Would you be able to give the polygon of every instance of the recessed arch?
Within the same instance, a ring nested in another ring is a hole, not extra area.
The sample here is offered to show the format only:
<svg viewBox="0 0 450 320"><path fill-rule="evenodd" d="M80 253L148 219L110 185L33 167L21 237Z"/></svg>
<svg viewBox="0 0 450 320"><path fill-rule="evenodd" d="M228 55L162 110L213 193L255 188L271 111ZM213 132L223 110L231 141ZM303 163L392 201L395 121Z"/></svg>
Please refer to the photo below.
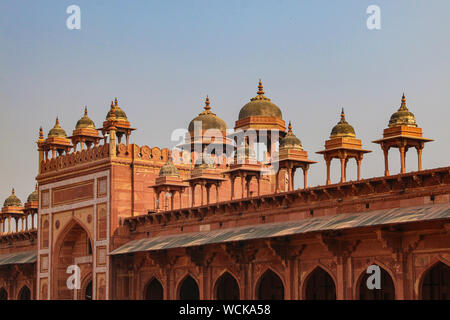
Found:
<svg viewBox="0 0 450 320"><path fill-rule="evenodd" d="M303 295L306 300L336 300L336 289L335 282L331 275L321 267L317 266L308 276L305 280L304 289L304 295Z"/></svg>
<svg viewBox="0 0 450 320"><path fill-rule="evenodd" d="M19 293L17 299L20 300L31 300L31 290L25 284L19 291Z"/></svg>
<svg viewBox="0 0 450 320"><path fill-rule="evenodd" d="M8 294L7 290L3 287L1 288L0 289L0 300L8 300Z"/></svg>
<svg viewBox="0 0 450 320"><path fill-rule="evenodd" d="M376 264L380 269L380 278L381 288L379 289L369 289L367 286L367 281L371 274L368 274L366 269L361 273L358 279L357 285L357 289L358 289L356 298L363 300L395 300L395 285L392 277L390 273L384 268L380 265Z"/></svg>
<svg viewBox="0 0 450 320"><path fill-rule="evenodd" d="M92 275L92 253L90 248L92 248L92 238L89 231L82 222L73 217L65 226L55 243L53 259L53 278L55 279L53 289L55 299L64 299L68 300L76 298L76 296L80 299L85 299L87 286L92 276L87 280L88 275ZM70 275L66 273L68 266L76 264L80 269L80 278L83 279L82 283L81 290L77 290L76 294L65 285L56 285L59 283L66 283L67 279Z"/></svg>
<svg viewBox="0 0 450 320"><path fill-rule="evenodd" d="M426 300L450 300L450 266L446 264L442 261L438 260L424 272L423 271L422 278L420 284L420 289L421 299Z"/></svg>
<svg viewBox="0 0 450 320"><path fill-rule="evenodd" d="M148 282L145 287L144 292L144 299L147 300L163 300L164 298L164 290L162 285L160 281L155 277L152 277Z"/></svg>
<svg viewBox="0 0 450 320"><path fill-rule="evenodd" d="M214 288L215 296L216 300L239 300L240 296L240 291L238 283L235 277L226 271L216 280Z"/></svg>
<svg viewBox="0 0 450 320"><path fill-rule="evenodd" d="M190 274L186 275L184 279L180 282L178 292L178 298L181 300L199 300L200 296L199 288L197 282Z"/></svg>
<svg viewBox="0 0 450 320"><path fill-rule="evenodd" d="M284 285L281 277L276 274L273 270L269 268L262 274L257 283L256 290L256 298L259 300L284 300Z"/></svg>

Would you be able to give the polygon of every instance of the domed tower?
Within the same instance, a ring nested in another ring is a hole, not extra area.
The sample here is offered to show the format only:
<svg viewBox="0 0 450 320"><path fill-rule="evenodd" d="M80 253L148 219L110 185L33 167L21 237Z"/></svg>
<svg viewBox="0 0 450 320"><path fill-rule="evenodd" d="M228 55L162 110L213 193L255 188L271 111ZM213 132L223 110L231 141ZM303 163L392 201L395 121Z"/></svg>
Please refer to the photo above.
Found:
<svg viewBox="0 0 450 320"><path fill-rule="evenodd" d="M391 115L388 125L388 128L384 129L383 134L383 138L372 142L380 145L384 153L385 167L385 176L389 176L388 152L390 148L398 148L400 153L401 169L401 173L406 173L405 159L406 153L410 147L416 148L418 156L418 170L422 171L422 152L425 143L434 140L425 138L422 135L422 129L417 124L414 114L407 109L405 95L403 94L401 102L401 105L397 111Z"/></svg>
<svg viewBox="0 0 450 320"><path fill-rule="evenodd" d="M116 155L116 145L118 141L119 145L124 134L126 138L126 145L128 146L129 142L129 138L131 134L135 129L130 127L130 123L125 113L122 109L118 104L118 99L116 98L111 104L110 111L107 113L106 118L101 129L102 134L105 138L106 143L106 137L109 136L110 152L111 157ZM116 143L116 136L118 140Z"/></svg>
<svg viewBox="0 0 450 320"><path fill-rule="evenodd" d="M279 185L280 173L283 169L287 172L288 184L288 191L292 191L294 188L294 179L296 168L302 168L304 176L304 188L307 188L307 173L310 165L317 162L308 159L308 153L303 149L301 141L296 136L293 132L291 122L289 122L288 131L286 135L280 140L279 153L277 162L279 167L276 173L275 184L276 182L275 192L279 192Z"/></svg>
<svg viewBox="0 0 450 320"><path fill-rule="evenodd" d="M98 134L98 130L95 127L94 123L88 116L87 106L85 106L84 113L83 117L79 119L73 132L72 137L70 137L74 147L75 152L79 142L80 146L80 149L83 150L85 145L89 148L93 145L97 146L101 138Z"/></svg>
<svg viewBox="0 0 450 320"><path fill-rule="evenodd" d="M186 135L185 144L177 146L183 149L191 152L194 165L198 162L201 163L205 161L200 156L205 150L208 147L212 157L219 156L227 153L227 149L232 145L232 141L226 136L228 127L224 120L223 120L211 111L210 100L207 95L205 102L204 111L198 114L198 116L191 120L188 126L188 132ZM220 160L211 159L216 163Z"/></svg>
<svg viewBox="0 0 450 320"><path fill-rule="evenodd" d="M362 141L356 138L355 129L346 121L345 116L344 109L342 108L340 121L332 128L329 140L325 141L325 149L316 153L323 154L327 168L327 178L326 183L327 185L331 183L330 174L331 161L335 158L339 159L341 163L341 178L340 182L342 183L346 181L346 167L349 159L354 158L357 164L357 180L361 180L361 162L365 153L368 153L372 151L362 149Z"/></svg>
<svg viewBox="0 0 450 320"><path fill-rule="evenodd" d="M161 168L158 176L155 181L155 184L150 187L154 190L156 199L154 200L155 206L155 211L170 210L175 209L174 204L175 206L175 198L178 194L178 207L181 208L182 204L182 194L189 184L183 182L178 169L170 158Z"/></svg>
<svg viewBox="0 0 450 320"><path fill-rule="evenodd" d="M23 223L23 219L24 215L23 212L24 208L23 208L21 200L15 195L15 190L13 188L10 196L5 199L1 213L0 223L0 227L1 233L7 233L16 232L20 230Z"/></svg>
<svg viewBox="0 0 450 320"><path fill-rule="evenodd" d="M284 121L282 118L282 113L279 107L266 97L261 79L259 82L257 94L255 97L251 98L249 102L241 108L238 119L235 124L235 129L237 132L232 136L240 137L241 133L239 131L243 131L254 130L256 134L256 139L252 137L250 133L247 134L248 138L245 139L251 139L254 141L249 141L250 147L253 148L253 143L263 143L266 145L269 156L272 152L273 139L277 140L285 135L286 126ZM276 132L277 136L272 136Z"/></svg>
<svg viewBox="0 0 450 320"><path fill-rule="evenodd" d="M27 200L24 206L24 211L23 209L24 215L23 220L24 231L26 230L33 229L37 228L37 219L38 205L39 199L38 186L36 183L35 189L27 198Z"/></svg>
<svg viewBox="0 0 450 320"><path fill-rule="evenodd" d="M54 127L49 131L47 139L41 143L42 150L43 149L46 161L48 158L48 152L51 151L52 153L52 158L55 158L57 153L61 155L69 152L72 147L70 139L68 139L65 131L60 125L58 117L57 118ZM39 146L39 141L38 144Z"/></svg>

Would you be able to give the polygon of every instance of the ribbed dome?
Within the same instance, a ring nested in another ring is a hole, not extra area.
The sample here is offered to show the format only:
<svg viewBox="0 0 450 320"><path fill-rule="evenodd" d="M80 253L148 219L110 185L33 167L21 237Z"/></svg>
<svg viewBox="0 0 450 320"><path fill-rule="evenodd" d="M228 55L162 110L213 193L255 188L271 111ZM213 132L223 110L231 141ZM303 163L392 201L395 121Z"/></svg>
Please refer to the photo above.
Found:
<svg viewBox="0 0 450 320"><path fill-rule="evenodd" d="M107 113L106 118L107 120L110 116L110 114L113 110L114 111L115 117L119 120L127 120L127 117L124 111L118 106L118 101L116 97L114 102L111 102L111 110Z"/></svg>
<svg viewBox="0 0 450 320"><path fill-rule="evenodd" d="M22 206L21 200L15 195L15 191L13 187L11 195L4 201L4 207L9 207L13 206L20 207Z"/></svg>
<svg viewBox="0 0 450 320"><path fill-rule="evenodd" d="M200 120L203 131L211 129L217 129L223 132L226 132L227 128L226 122L214 114L211 110L209 97L206 97L204 111L202 112L189 123L188 130L190 134L194 134L195 122Z"/></svg>
<svg viewBox="0 0 450 320"><path fill-rule="evenodd" d="M37 184L36 187L34 191L28 196L27 201L28 202L37 202L38 200L38 193Z"/></svg>
<svg viewBox="0 0 450 320"><path fill-rule="evenodd" d="M84 114L82 118L77 122L75 129L80 129L84 128L95 129L95 125L93 121L88 117L87 107L85 107Z"/></svg>
<svg viewBox="0 0 450 320"><path fill-rule="evenodd" d="M159 174L159 176L169 176L180 177L179 172L175 165L173 163L171 159L169 159L164 166L161 167Z"/></svg>
<svg viewBox="0 0 450 320"><path fill-rule="evenodd" d="M280 149L290 149L303 150L302 144L301 142L295 135L292 131L292 126L290 122L289 121L288 132L280 141Z"/></svg>
<svg viewBox="0 0 450 320"><path fill-rule="evenodd" d="M341 114L341 119L338 123L338 124L334 126L331 132L330 137L331 138L335 138L339 137L344 138L355 138L356 136L354 129L345 119L345 115L344 110L343 108Z"/></svg>
<svg viewBox="0 0 450 320"><path fill-rule="evenodd" d="M67 136L65 130L60 127L58 116L56 119L55 126L49 131L48 135L49 139L51 137L59 137L66 138Z"/></svg>
<svg viewBox="0 0 450 320"><path fill-rule="evenodd" d="M404 93L402 97L402 102L400 107L397 112L396 112L391 116L388 127L404 126L417 127L417 125L415 117L413 113L409 111L407 107L406 106L406 99Z"/></svg>
<svg viewBox="0 0 450 320"><path fill-rule="evenodd" d="M264 96L263 86L261 81L259 81L257 96L251 99L252 100L242 108L239 113L239 120L241 120L252 116L256 116L275 117L282 119L282 113L279 107L270 101L270 99Z"/></svg>

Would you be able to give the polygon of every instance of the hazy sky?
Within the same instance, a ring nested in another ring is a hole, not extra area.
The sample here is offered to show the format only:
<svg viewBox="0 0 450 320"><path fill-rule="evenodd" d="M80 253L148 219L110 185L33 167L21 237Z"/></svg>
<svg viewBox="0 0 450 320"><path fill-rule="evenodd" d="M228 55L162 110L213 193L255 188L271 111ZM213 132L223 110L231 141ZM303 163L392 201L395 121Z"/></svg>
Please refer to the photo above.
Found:
<svg viewBox="0 0 450 320"><path fill-rule="evenodd" d="M139 129L133 133L131 141L140 145L171 147L170 134L174 129L187 127L190 120L202 111L205 95L210 95L212 110L232 127L242 106L256 94L258 78L262 78L267 96L281 108L285 121L292 120L295 134L300 138L311 159L318 161L310 170L309 179L312 186L324 183L326 170L323 159L314 152L321 150L333 127L338 121L341 107L345 108L347 118L366 148L374 151L365 157L362 173L365 178L383 175L384 166L381 149L370 141L380 138L390 116L399 107L402 91L406 93L408 107L415 115L426 137L436 139L425 147L423 158L425 169L450 165L450 129L450 89L450 1L374 1L299 1L195 1L191 0L169 1L35 1L1 0L0 5L0 122L1 138L0 202L8 196L12 186L23 202L34 187L38 156L36 144L39 126L43 126L46 136L58 115L64 129L70 136L84 105L88 106L90 116L99 127L109 109L110 100L117 96L133 127ZM381 30L368 30L366 26L366 8L373 3L381 7ZM81 30L68 30L66 26L66 9L71 3L81 7ZM411 149L407 155L407 170L417 170L416 153ZM391 174L399 171L398 152L391 152ZM339 178L339 168L336 159L332 166L334 182ZM355 179L355 166L352 160L349 167L349 179Z"/></svg>

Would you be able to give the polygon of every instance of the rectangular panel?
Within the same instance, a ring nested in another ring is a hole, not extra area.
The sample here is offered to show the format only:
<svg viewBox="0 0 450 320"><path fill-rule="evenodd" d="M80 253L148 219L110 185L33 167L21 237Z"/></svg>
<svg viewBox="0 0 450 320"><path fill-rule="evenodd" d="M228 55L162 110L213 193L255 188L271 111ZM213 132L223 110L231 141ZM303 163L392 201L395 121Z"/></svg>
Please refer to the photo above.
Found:
<svg viewBox="0 0 450 320"><path fill-rule="evenodd" d="M97 196L98 198L103 197L107 195L107 177L97 178Z"/></svg>
<svg viewBox="0 0 450 320"><path fill-rule="evenodd" d="M107 208L106 203L102 203L104 204L98 204L97 207L97 240L102 240L106 239L107 235Z"/></svg>
<svg viewBox="0 0 450 320"><path fill-rule="evenodd" d="M80 183L56 188L52 190L52 205L56 206L76 202L95 198L94 197L94 181L90 180Z"/></svg>

